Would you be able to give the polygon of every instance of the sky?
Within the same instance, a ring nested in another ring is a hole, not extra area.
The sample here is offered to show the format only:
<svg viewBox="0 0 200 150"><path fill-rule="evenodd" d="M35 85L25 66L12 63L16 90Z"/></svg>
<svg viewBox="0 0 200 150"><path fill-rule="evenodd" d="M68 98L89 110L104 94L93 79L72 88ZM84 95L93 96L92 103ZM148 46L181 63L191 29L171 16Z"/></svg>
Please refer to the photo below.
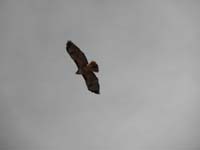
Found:
<svg viewBox="0 0 200 150"><path fill-rule="evenodd" d="M200 106L200 71L199 67L200 45L200 2L193 0L162 0L140 0L60 0L0 0L0 82L0 150L7 150L112 150L168 150L196 150L200 149L200 118L199 114ZM98 63L100 72L96 74L99 78L101 95L97 95L88 91L81 75L74 75L77 69L75 64L65 50L67 40L71 40L83 50L89 61L94 60Z"/></svg>

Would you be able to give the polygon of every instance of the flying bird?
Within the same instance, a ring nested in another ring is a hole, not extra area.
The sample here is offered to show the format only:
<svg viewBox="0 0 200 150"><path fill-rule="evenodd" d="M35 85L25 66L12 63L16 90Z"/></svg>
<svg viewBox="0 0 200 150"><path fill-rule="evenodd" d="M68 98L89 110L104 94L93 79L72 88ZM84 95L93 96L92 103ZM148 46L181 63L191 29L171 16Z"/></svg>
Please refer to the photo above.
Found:
<svg viewBox="0 0 200 150"><path fill-rule="evenodd" d="M85 55L72 41L68 41L66 44L66 50L74 61L77 66L78 70L77 69L76 74L81 75L82 75L84 79L87 86L88 90L97 94L100 94L100 86L97 78L94 72L99 72L99 68L97 63L95 61L91 61L89 64L88 61Z"/></svg>

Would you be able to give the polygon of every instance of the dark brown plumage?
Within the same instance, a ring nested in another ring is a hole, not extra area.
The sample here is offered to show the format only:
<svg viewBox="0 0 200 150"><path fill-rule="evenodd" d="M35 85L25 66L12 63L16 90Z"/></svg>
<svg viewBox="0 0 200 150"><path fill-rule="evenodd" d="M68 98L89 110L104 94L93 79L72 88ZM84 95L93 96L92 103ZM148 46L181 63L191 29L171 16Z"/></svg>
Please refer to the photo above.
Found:
<svg viewBox="0 0 200 150"><path fill-rule="evenodd" d="M97 94L100 94L100 88L99 84L98 79L94 73L94 72L98 72L99 70L97 63L95 61L91 61L89 64L88 61L85 55L75 44L70 41L68 41L66 45L66 50L74 61L77 66L78 70L77 70L76 74L82 74L82 75L85 80L88 90Z"/></svg>

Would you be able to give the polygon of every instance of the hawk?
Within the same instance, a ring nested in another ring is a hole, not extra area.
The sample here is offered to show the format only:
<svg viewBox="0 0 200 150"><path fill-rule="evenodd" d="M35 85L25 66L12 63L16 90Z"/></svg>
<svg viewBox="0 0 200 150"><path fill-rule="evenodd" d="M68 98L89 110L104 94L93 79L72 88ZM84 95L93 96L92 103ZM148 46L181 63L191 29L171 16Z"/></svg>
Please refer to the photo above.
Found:
<svg viewBox="0 0 200 150"><path fill-rule="evenodd" d="M98 79L94 73L95 72L99 72L99 68L97 63L95 61L91 61L89 64L88 61L85 55L72 41L68 41L66 44L66 50L74 61L77 66L78 70L77 69L76 74L81 75L82 75L84 79L87 86L88 90L97 94L100 94L100 88L99 84Z"/></svg>

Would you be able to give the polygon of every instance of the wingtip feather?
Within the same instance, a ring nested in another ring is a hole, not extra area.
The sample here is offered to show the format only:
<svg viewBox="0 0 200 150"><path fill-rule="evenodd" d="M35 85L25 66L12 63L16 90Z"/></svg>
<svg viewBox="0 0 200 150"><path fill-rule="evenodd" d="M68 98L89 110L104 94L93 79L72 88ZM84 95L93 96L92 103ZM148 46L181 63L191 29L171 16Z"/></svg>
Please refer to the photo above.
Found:
<svg viewBox="0 0 200 150"><path fill-rule="evenodd" d="M71 47L73 45L72 41L68 40L70 41L67 41L66 46L67 49Z"/></svg>

